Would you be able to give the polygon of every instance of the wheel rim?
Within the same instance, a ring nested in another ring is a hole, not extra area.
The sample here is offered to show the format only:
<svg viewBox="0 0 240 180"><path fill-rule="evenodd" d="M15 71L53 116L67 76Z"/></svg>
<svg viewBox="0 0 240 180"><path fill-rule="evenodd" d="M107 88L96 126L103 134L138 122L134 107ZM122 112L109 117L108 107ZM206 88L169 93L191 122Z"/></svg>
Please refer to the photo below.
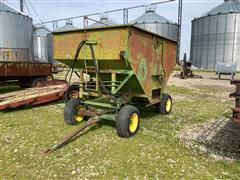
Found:
<svg viewBox="0 0 240 180"><path fill-rule="evenodd" d="M171 99L169 97L166 103L166 111L169 112L170 112L172 105Z"/></svg>
<svg viewBox="0 0 240 180"><path fill-rule="evenodd" d="M70 94L70 98L72 99L73 98L77 98L78 96L78 91L72 91Z"/></svg>
<svg viewBox="0 0 240 180"><path fill-rule="evenodd" d="M133 133L137 130L138 125L139 121L139 118L137 113L133 113L130 118L129 127L130 132Z"/></svg>
<svg viewBox="0 0 240 180"><path fill-rule="evenodd" d="M77 106L75 110L75 114L74 117L77 122L79 122L83 120L84 118L84 116L80 115L78 114L80 113L78 113L80 109L84 108L84 106L82 105L78 105L80 106Z"/></svg>
<svg viewBox="0 0 240 180"><path fill-rule="evenodd" d="M53 77L52 76L48 76L47 79L47 81L52 81L53 79Z"/></svg>

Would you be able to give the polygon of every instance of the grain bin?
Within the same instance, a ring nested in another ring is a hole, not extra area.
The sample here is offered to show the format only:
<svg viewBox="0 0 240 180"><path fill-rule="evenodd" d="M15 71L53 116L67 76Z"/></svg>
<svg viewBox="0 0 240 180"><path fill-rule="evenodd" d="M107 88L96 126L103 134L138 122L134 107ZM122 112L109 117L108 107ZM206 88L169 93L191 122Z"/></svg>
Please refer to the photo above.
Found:
<svg viewBox="0 0 240 180"><path fill-rule="evenodd" d="M192 22L192 28L190 58L192 64L199 68L204 69L215 69L218 62L222 62L227 63L237 63L237 69L240 70L240 2L236 0L225 0L222 4L205 13L199 18L195 18Z"/></svg>
<svg viewBox="0 0 240 180"><path fill-rule="evenodd" d="M70 77L73 72L77 71L80 77L79 94L79 98L72 99L66 103L64 110L64 118L66 123L71 124L75 124L83 119L94 118L112 120L116 120L117 131L120 137L129 137L135 134L139 128L140 116L137 106L155 106L158 112L162 114L167 114L171 112L172 106L172 97L164 92L168 80L175 66L176 52L177 42L168 39L140 28L129 25L123 25L121 26L113 26L83 29L61 32L54 32L54 59L73 67L69 71ZM84 78L87 74L89 78Z"/></svg>
<svg viewBox="0 0 240 180"><path fill-rule="evenodd" d="M34 56L34 61L44 63L52 63L53 59L52 54L52 35L50 31L46 28L42 26L39 26L34 28L33 37Z"/></svg>
<svg viewBox="0 0 240 180"><path fill-rule="evenodd" d="M178 25L162 16L158 15L156 12L156 6L146 6L145 9L145 13L141 16L129 23L149 31L155 33L172 40L177 41L178 27Z"/></svg>
<svg viewBox="0 0 240 180"><path fill-rule="evenodd" d="M96 22L89 26L87 26L91 28L95 27L110 26L116 25L116 23L109 18L108 19L108 14L103 13L103 14L100 15L100 20L97 22Z"/></svg>
<svg viewBox="0 0 240 180"><path fill-rule="evenodd" d="M54 29L54 32L58 32L65 31L74 30L78 28L74 26L72 20L68 19L68 21L67 19L65 25L56 29Z"/></svg>
<svg viewBox="0 0 240 180"><path fill-rule="evenodd" d="M25 14L19 11L4 1L0 1L0 56L0 61L4 61L4 62L8 61L27 62L32 62L33 60L32 55L33 57L32 50L32 34L33 30L32 23L32 19Z"/></svg>

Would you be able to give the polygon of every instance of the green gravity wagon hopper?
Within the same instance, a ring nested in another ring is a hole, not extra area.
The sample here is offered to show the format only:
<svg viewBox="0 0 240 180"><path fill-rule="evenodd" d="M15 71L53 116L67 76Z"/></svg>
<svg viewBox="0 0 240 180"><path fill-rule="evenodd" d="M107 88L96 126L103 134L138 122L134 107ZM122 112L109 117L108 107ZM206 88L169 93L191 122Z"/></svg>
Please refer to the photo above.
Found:
<svg viewBox="0 0 240 180"><path fill-rule="evenodd" d="M135 134L139 130L140 114L137 107L141 107L155 106L158 112L162 114L169 114L172 108L172 100L170 95L164 93L164 89L175 65L176 57L177 42L165 38L134 26L126 25L121 26L102 27L85 29L81 29L54 33L54 59L59 61L72 67L68 73L70 78L75 70L79 76L80 80L79 84L70 86L68 93L74 97L67 102L64 109L64 118L66 123L71 124L75 124L85 119L116 120L117 134L122 137L129 137Z"/></svg>

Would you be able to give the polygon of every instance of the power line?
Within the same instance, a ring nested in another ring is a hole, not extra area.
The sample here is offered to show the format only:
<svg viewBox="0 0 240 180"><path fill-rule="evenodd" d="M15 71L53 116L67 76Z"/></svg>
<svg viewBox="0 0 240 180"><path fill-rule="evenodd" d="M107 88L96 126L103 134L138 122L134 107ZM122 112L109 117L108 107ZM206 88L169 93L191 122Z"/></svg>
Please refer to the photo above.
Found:
<svg viewBox="0 0 240 180"><path fill-rule="evenodd" d="M24 0L24 2L26 6L26 8L28 12L28 13L32 18L32 16L27 3L26 0Z"/></svg>
<svg viewBox="0 0 240 180"><path fill-rule="evenodd" d="M31 0L25 0L28 1L29 4L33 10L37 17L41 23L43 22L39 16L35 9L30 1Z"/></svg>

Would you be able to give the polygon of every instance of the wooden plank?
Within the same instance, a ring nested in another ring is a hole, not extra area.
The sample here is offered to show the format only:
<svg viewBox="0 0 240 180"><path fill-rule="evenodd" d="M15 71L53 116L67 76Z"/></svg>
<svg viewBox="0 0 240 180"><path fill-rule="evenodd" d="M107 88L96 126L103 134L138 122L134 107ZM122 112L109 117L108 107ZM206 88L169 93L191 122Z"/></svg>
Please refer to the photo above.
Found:
<svg viewBox="0 0 240 180"><path fill-rule="evenodd" d="M61 89L65 87L67 85L57 85L55 86L50 86L39 88L33 88L22 90L16 92L8 93L1 95L0 96L0 101L5 100L9 98L12 98L22 96L26 96L28 95L40 93L44 91L51 91L53 89Z"/></svg>
<svg viewBox="0 0 240 180"><path fill-rule="evenodd" d="M66 84L61 84L63 85L57 85L40 88L34 88L12 93L8 93L8 96L6 93L6 97L4 101L0 101L0 110L6 109L9 108L15 108L20 106L32 104L30 105L36 105L45 103L57 100L61 98L62 98L68 87Z"/></svg>
<svg viewBox="0 0 240 180"><path fill-rule="evenodd" d="M55 90L45 91L40 93L39 91L37 94L33 94L26 96L22 96L18 97L10 98L1 102L0 101L0 105L5 105L11 103L17 102L19 101L23 101L29 99L35 98L39 96L42 96L52 94L63 91L61 89L57 89Z"/></svg>

